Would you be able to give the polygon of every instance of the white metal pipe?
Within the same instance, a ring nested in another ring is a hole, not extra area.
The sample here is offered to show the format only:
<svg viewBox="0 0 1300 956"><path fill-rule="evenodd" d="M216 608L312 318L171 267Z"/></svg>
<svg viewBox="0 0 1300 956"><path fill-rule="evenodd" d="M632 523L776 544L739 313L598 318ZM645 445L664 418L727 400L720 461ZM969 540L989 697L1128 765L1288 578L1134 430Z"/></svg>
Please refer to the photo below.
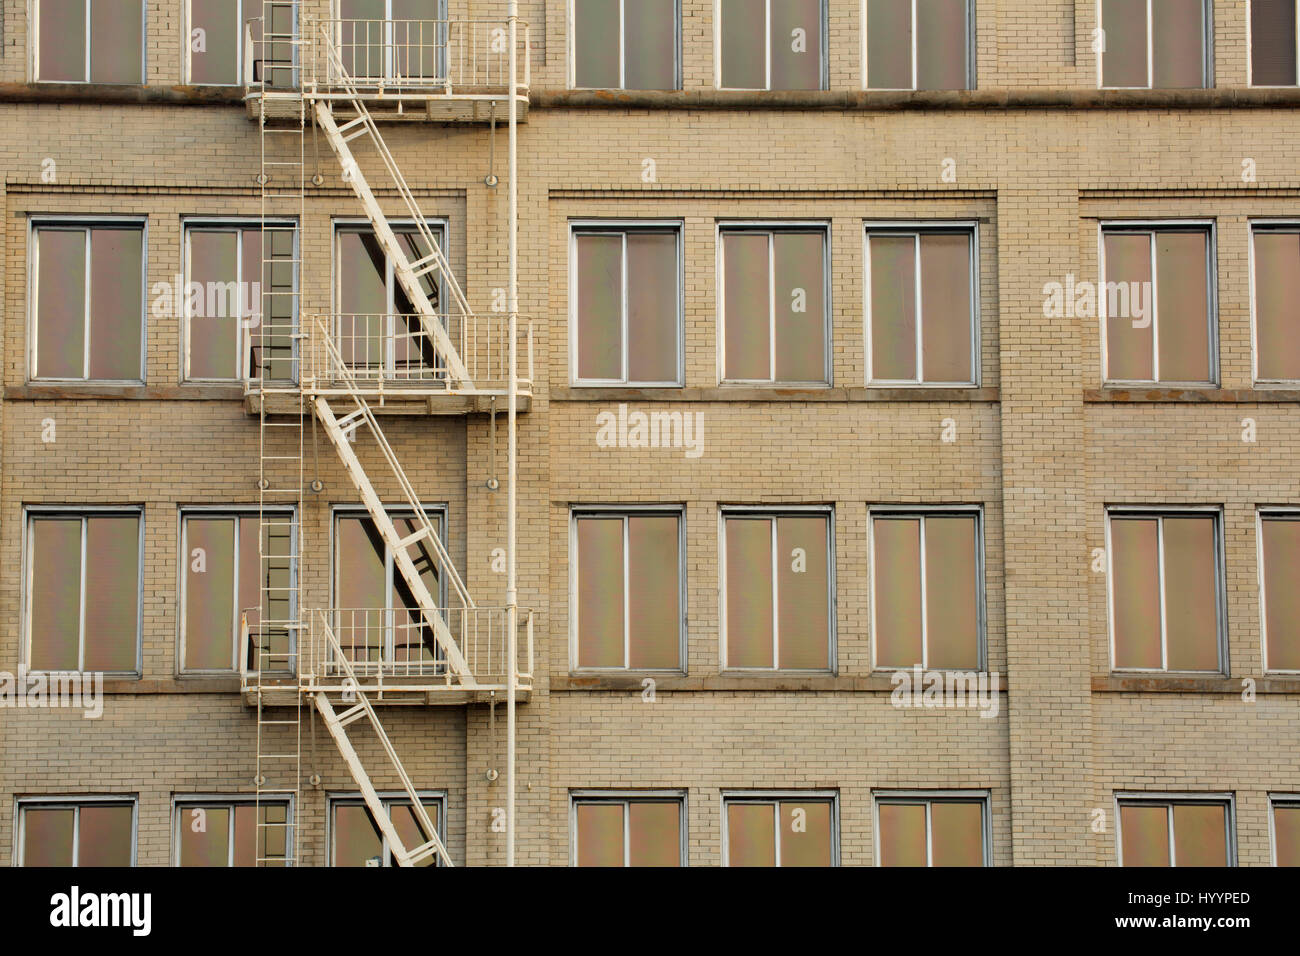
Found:
<svg viewBox="0 0 1300 956"><path fill-rule="evenodd" d="M509 315L507 465L507 590L508 622L507 645L507 762L506 865L511 867L515 864L516 718L518 598L516 550L517 536L516 512L517 508L517 409L518 381L517 328L518 324L517 223L517 42L518 0L508 0L509 33L508 218L508 258L507 307Z"/></svg>

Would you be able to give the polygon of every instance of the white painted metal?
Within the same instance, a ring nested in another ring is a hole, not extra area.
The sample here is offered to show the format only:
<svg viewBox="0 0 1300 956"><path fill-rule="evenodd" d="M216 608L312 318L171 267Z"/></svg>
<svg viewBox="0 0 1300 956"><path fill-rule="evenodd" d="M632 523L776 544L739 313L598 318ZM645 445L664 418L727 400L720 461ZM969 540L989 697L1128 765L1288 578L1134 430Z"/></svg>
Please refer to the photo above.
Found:
<svg viewBox="0 0 1300 956"><path fill-rule="evenodd" d="M517 188L517 45L518 10L517 0L508 0L509 31L508 212L508 261L507 306L509 317L508 421L507 436L508 449L507 506L507 605L508 609L507 690L507 834L506 866L513 867L515 860L516 726L517 646L517 623L518 605L516 552L517 546L517 407L518 381L517 326L518 321L517 240L518 193Z"/></svg>

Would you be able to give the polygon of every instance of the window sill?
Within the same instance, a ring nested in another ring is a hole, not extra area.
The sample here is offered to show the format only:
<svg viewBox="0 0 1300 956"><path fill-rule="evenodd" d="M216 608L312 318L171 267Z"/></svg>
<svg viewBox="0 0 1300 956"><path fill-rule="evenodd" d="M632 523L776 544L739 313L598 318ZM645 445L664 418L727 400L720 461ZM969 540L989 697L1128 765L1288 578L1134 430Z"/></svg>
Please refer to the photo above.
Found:
<svg viewBox="0 0 1300 956"><path fill-rule="evenodd" d="M110 400L143 400L166 401L187 400L210 401L243 401L245 388L241 384L223 385L193 385L159 386L120 384L74 384L30 383L18 386L6 386L2 394L6 401Z"/></svg>
<svg viewBox="0 0 1300 956"><path fill-rule="evenodd" d="M1105 676L1093 676L1091 683L1092 693L1206 693L1240 695L1245 689L1243 683L1244 677L1224 677L1220 675L1194 676L1185 674L1129 675L1115 673ZM1300 694L1300 675L1292 676L1262 676L1250 677L1256 693Z"/></svg>
<svg viewBox="0 0 1300 956"><path fill-rule="evenodd" d="M779 673L743 675L733 672L696 677L654 676L656 692L748 692L759 693L826 692L890 694L895 690L895 683L886 675L849 676L825 674L794 675ZM550 688L553 693L573 693L592 692L642 694L642 681L646 675L631 676L560 674L551 676ZM999 692L1007 691L1007 682L1001 681Z"/></svg>
<svg viewBox="0 0 1300 956"><path fill-rule="evenodd" d="M193 677L177 678L157 678L149 679L116 676L105 678L103 688L105 694L184 694L188 693L209 694L237 694L240 690L240 681L238 677L221 678L197 678Z"/></svg>
<svg viewBox="0 0 1300 956"><path fill-rule="evenodd" d="M36 80L29 83L0 83L0 102L15 103L60 103L214 105L240 105L245 101L243 86L117 84Z"/></svg>
<svg viewBox="0 0 1300 956"><path fill-rule="evenodd" d="M789 402L834 403L877 402L999 402L998 388L946 387L810 387L785 387L779 386L725 386L705 388L657 387L652 389L632 387L560 387L549 389L549 399L553 402L659 401L664 402Z"/></svg>
<svg viewBox="0 0 1300 956"><path fill-rule="evenodd" d="M1167 387L1158 384L1149 386L1115 386L1096 389L1084 389L1083 400L1087 404L1128 403L1209 403L1236 404L1267 403L1300 403L1300 389L1288 388L1271 388L1224 389L1211 386L1187 387Z"/></svg>

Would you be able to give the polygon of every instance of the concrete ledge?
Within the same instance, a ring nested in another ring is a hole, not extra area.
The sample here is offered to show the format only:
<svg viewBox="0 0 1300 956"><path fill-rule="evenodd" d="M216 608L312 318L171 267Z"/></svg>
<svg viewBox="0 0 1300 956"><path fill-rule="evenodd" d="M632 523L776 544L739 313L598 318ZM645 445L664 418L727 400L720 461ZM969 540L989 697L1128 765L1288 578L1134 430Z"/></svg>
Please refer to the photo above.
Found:
<svg viewBox="0 0 1300 956"><path fill-rule="evenodd" d="M995 388L795 388L738 386L703 388L672 388L552 387L547 396L551 402L799 402L824 403L878 402L999 402L999 390Z"/></svg>
<svg viewBox="0 0 1300 956"><path fill-rule="evenodd" d="M1190 388L1108 388L1083 390L1084 403L1222 403L1226 404L1279 403L1300 403L1300 390L1260 388L1246 389L1219 389L1210 387Z"/></svg>
<svg viewBox="0 0 1300 956"><path fill-rule="evenodd" d="M638 674L634 676L610 675L579 675L563 674L550 677L551 693L612 693L640 695L643 690L642 681L647 677L654 678L656 692L732 692L747 693L838 692L891 693L895 687L889 674L852 676L816 675L798 677L784 676L749 676L717 675L693 677L677 675ZM1000 674L999 693L1006 692L1007 684Z"/></svg>
<svg viewBox="0 0 1300 956"><path fill-rule="evenodd" d="M1092 677L1091 688L1094 693L1206 693L1239 695L1245 689L1242 682L1246 677L1225 678L1216 676L1198 677L1179 675L1153 675L1133 676L1110 675ZM1256 693L1300 695L1300 677L1272 676L1268 677L1253 677Z"/></svg>
<svg viewBox="0 0 1300 956"><path fill-rule="evenodd" d="M123 695L166 694L238 694L240 690L240 681L238 677L222 678L204 678L134 679L115 677L104 679L103 689L105 694Z"/></svg>
<svg viewBox="0 0 1300 956"><path fill-rule="evenodd" d="M0 103L54 104L218 106L242 105L244 101L243 87L180 85L169 86L71 83L43 83L0 83Z"/></svg>
<svg viewBox="0 0 1300 956"><path fill-rule="evenodd" d="M244 397L243 385L150 386L146 385L55 385L31 384L4 387L3 396L5 401L70 401L103 400L202 401L241 401Z"/></svg>

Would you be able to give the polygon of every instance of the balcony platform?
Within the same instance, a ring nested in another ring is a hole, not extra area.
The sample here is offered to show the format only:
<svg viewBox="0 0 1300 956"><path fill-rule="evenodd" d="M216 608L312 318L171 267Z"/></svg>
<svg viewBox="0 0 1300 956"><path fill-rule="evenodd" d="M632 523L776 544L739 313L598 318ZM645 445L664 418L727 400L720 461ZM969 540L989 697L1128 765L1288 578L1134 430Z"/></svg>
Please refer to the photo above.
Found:
<svg viewBox="0 0 1300 956"><path fill-rule="evenodd" d="M460 392L432 389L404 389L400 386L388 386L382 389L358 389L359 394L367 401L376 416L457 416L474 414L505 413L509 410L505 391ZM257 390L249 388L244 395L245 412L258 416L265 401L268 416L299 415L299 393L292 389ZM317 395L330 399L346 400L350 394L344 389L305 386L302 391L308 398ZM517 397L516 412L523 414L531 410L532 395L521 389Z"/></svg>
<svg viewBox="0 0 1300 956"><path fill-rule="evenodd" d="M468 689L455 685L448 685L438 678L385 678L381 683L360 679L356 688L366 695L374 707L413 706L417 707L481 705L506 702L505 684L487 684L480 688ZM340 699L346 689L340 681L305 681L300 685L297 679L286 677L282 679L267 679L262 686L266 707L294 707L298 697L307 693L326 692L332 701ZM531 680L521 675L515 698L517 703L526 703L532 698ZM241 694L244 706L257 707L257 690L252 684L245 682Z"/></svg>
<svg viewBox="0 0 1300 956"><path fill-rule="evenodd" d="M361 98L374 120L381 123L438 123L467 125L488 124L493 121L503 126L508 122L508 92L490 87L471 88L450 92L434 91L423 93L362 90ZM343 94L314 91L261 92L253 88L245 95L245 107L248 118L255 121L261 116L263 97L266 102L267 121L296 121L302 116L302 101L336 100L335 115L341 124L354 117L356 112L347 107L348 98ZM520 124L527 121L529 99L521 94L518 99L517 119Z"/></svg>

